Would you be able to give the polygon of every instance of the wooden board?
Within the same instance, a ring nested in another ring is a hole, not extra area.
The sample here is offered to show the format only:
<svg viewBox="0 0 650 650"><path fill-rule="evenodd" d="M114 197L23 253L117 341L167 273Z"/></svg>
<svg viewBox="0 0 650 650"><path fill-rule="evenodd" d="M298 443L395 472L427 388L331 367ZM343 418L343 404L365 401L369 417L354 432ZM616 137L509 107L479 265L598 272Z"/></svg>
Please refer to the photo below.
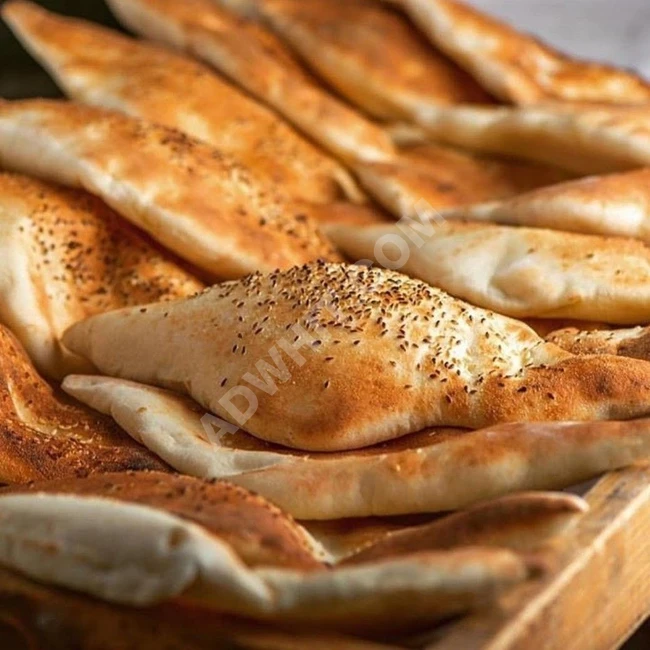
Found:
<svg viewBox="0 0 650 650"><path fill-rule="evenodd" d="M650 613L650 467L635 467L607 474L584 496L592 508L563 539L557 550L557 563L547 575L514 589L501 600L498 607L463 619L439 629L424 647L428 650L609 650L620 647Z"/></svg>

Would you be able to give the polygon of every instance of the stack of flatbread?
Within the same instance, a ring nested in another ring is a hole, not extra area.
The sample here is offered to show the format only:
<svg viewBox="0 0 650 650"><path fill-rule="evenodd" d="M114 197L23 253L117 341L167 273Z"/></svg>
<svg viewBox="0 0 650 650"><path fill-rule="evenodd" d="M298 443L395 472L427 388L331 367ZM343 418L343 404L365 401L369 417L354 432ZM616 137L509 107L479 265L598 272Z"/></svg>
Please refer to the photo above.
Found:
<svg viewBox="0 0 650 650"><path fill-rule="evenodd" d="M587 501L562 489L650 458L650 87L632 72L574 59L456 0L108 0L109 8L134 37L72 17L57 16L26 0L4 2L1 14L20 42L51 75L68 99L0 100L0 485L0 603L0 629L31 647L158 648L163 637L171 648L346 648L371 650L494 602L506 590L552 569L554 556L588 509Z"/></svg>

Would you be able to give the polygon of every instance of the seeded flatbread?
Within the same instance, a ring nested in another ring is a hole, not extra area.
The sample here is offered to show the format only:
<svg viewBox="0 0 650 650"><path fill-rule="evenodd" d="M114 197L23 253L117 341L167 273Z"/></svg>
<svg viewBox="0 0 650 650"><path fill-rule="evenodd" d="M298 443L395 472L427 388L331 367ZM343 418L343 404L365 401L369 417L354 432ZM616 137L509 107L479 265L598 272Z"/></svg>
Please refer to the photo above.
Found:
<svg viewBox="0 0 650 650"><path fill-rule="evenodd" d="M211 0L108 0L108 5L121 23L138 34L189 53L206 62L231 79L260 101L270 106L297 128L332 154L345 161L377 161L386 160L394 155L392 141L384 130L333 96L311 77L286 46L270 31L220 8Z"/></svg>
<svg viewBox="0 0 650 650"><path fill-rule="evenodd" d="M7 169L32 175L73 187L81 187L101 198L123 216L145 230L160 243L214 277L223 278L238 277L253 270L269 271L281 267L289 267L312 259L337 257L314 223L277 188L238 160L176 130L115 112L56 100L0 101L0 164Z"/></svg>
<svg viewBox="0 0 650 650"><path fill-rule="evenodd" d="M304 450L329 451L359 448L433 426L482 427L505 421L583 419L625 419L648 414L647 396L650 389L650 366L643 362L611 357L576 357L542 340L525 324L466 304L436 289L395 272L358 266L318 263L264 276L256 274L239 281L217 285L190 299L97 315L71 327L64 336L65 346L90 360L102 373L186 392L213 413L265 440Z"/></svg>

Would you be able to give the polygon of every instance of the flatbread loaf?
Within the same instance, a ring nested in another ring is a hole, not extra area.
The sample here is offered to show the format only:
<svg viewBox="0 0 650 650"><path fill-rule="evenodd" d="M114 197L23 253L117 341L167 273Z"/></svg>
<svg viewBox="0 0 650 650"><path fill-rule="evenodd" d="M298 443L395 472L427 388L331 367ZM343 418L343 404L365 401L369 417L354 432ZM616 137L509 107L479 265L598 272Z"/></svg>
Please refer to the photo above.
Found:
<svg viewBox="0 0 650 650"><path fill-rule="evenodd" d="M443 549L472 545L491 546L514 549L521 552L531 553L542 548L549 540L566 532L588 509L588 503L580 497L562 492L523 492L480 503L463 511L454 513L430 523L388 533L378 541L358 551L346 559L346 563L354 564L374 559L398 556L424 550Z"/></svg>
<svg viewBox="0 0 650 650"><path fill-rule="evenodd" d="M398 157L391 161L378 163L358 163L354 168L361 182L371 195L397 218L420 218L432 209L439 210L448 210L469 204L504 199L536 188L561 182L568 177L565 173L549 166L526 162L472 155L452 148L430 144L403 147Z"/></svg>
<svg viewBox="0 0 650 650"><path fill-rule="evenodd" d="M259 4L260 15L274 30L306 63L310 68L355 105L374 117L384 120L411 119L415 107L422 105L444 105L479 102L486 103L491 99L471 77L431 47L406 17L372 0L329 0L325 2L306 2L302 0L265 0Z"/></svg>
<svg viewBox="0 0 650 650"><path fill-rule="evenodd" d="M220 647L235 647L250 650L330 650L394 650L396 646L322 630L301 630L292 625L290 630L283 631L263 623L219 614L212 610L191 606L187 603L166 602L156 606L143 608L127 608L31 580L11 570L0 568L0 598L3 604L0 626L3 640L12 648L45 648L52 644L53 629L56 629L56 638L61 648L91 648L95 650L115 650L116 630L119 630L120 650L160 650L162 638L166 650L213 650Z"/></svg>
<svg viewBox="0 0 650 650"><path fill-rule="evenodd" d="M623 324L638 324L650 321L650 249L637 240L568 233L545 229L444 221L444 213L435 220L363 227L345 224L329 227L328 236L352 260L369 259L389 268L397 268L407 275L424 281L472 304L517 318L565 318Z"/></svg>
<svg viewBox="0 0 650 650"><path fill-rule="evenodd" d="M519 104L526 104L544 101L577 101L619 104L650 104L650 84L632 72L608 65L578 60L560 52L532 36L518 31L509 25L458 0L403 0L402 5L413 20L431 40L433 44L468 72L492 94L504 101Z"/></svg>
<svg viewBox="0 0 650 650"><path fill-rule="evenodd" d="M471 306L421 282L395 272L350 265L317 263L267 275L255 274L242 280L217 285L192 298L94 316L71 327L64 336L65 346L90 360L104 374L183 391L214 414L267 441L305 450L330 451L359 448L438 425L478 428L505 421L587 419L627 419L649 413L650 364L616 357L576 357L542 340L526 324Z"/></svg>
<svg viewBox="0 0 650 650"><path fill-rule="evenodd" d="M629 170L650 164L650 106L622 106L562 103L561 102L518 107L497 106L432 107L420 112L416 119L434 140L475 151L509 156L547 163L578 174L598 174Z"/></svg>
<svg viewBox="0 0 650 650"><path fill-rule="evenodd" d="M229 482L203 481L187 476L166 474L154 471L142 472L129 471L120 473L98 473L82 479L71 478L13 486L3 489L0 494L50 494L113 498L130 503L144 505L163 511L199 525L228 544L248 567L270 566L299 569L303 571L320 570L329 558L322 548L299 524L265 499Z"/></svg>
<svg viewBox="0 0 650 650"><path fill-rule="evenodd" d="M445 210L442 216L448 219L458 219L495 222L505 224L527 226L590 234L608 235L638 238L646 243L650 243L650 167L622 173L587 177L533 190L502 200L463 206L458 209Z"/></svg>
<svg viewBox="0 0 650 650"><path fill-rule="evenodd" d="M74 187L81 187L101 198L123 216L145 230L155 239L178 255L218 278L238 277L253 270L269 271L281 267L289 267L312 259L336 257L330 245L300 208L289 201L274 184L256 174L238 160L176 130L111 111L54 100L0 101L0 163L4 168L33 175Z"/></svg>
<svg viewBox="0 0 650 650"><path fill-rule="evenodd" d="M159 474L135 478L112 475L66 484L39 484L25 493L11 491L0 494L0 564L43 582L83 592L108 601L138 607L173 601L196 604L223 614L241 615L260 620L355 630L402 629L471 609L527 577L526 563L508 549L469 547L451 551L427 552L327 570L305 547L306 532L270 505L239 488L223 483L208 484L190 478ZM268 566L278 545L292 561L288 566L280 560ZM384 620L388 608L394 613L389 621Z"/></svg>

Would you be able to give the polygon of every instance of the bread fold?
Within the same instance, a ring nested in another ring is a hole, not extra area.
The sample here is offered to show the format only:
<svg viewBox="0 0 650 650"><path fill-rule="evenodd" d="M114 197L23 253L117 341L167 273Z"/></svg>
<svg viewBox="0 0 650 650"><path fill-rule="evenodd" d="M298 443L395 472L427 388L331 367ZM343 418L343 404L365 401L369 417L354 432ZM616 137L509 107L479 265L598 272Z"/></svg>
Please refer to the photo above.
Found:
<svg viewBox="0 0 650 650"><path fill-rule="evenodd" d="M385 516L450 511L513 492L567 488L605 472L647 459L650 454L650 422L646 419L617 422L527 422L504 424L473 431L436 427L363 449L334 453L306 453L266 443L243 431L233 431L187 398L167 391L127 381L95 376L71 376L64 381L64 389L82 402L112 417L132 436L179 471L202 478L224 478L261 494L301 520L330 520L355 517ZM474 538L472 542L484 546L488 538Z"/></svg>

